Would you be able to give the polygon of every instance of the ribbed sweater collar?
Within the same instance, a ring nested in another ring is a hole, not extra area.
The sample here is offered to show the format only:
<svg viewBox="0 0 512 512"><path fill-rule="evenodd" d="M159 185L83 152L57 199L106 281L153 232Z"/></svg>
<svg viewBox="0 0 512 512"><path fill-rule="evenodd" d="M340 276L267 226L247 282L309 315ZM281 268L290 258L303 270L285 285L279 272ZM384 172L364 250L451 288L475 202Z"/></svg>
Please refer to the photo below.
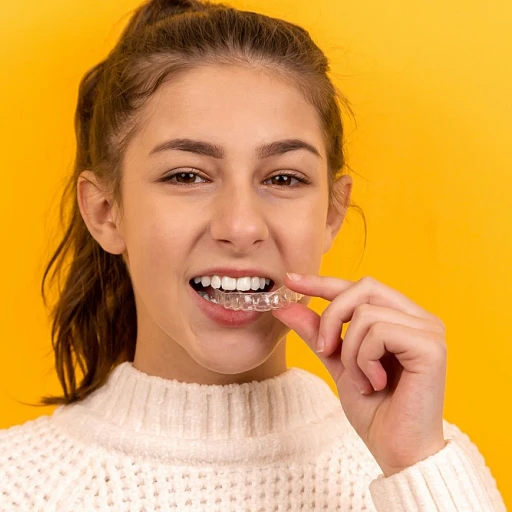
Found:
<svg viewBox="0 0 512 512"><path fill-rule="evenodd" d="M320 377L298 367L290 367L284 373L266 380L240 384L208 385L180 382L146 374L133 367L132 362L125 362L114 368L105 384L82 401L56 409L52 418L70 433L84 441L132 454L168 461L240 463L244 460L253 464L259 461L268 463L294 454L297 450L308 451L330 440L332 435L339 435L341 406L337 397ZM332 422L330 434L328 423L318 428L321 422Z"/></svg>

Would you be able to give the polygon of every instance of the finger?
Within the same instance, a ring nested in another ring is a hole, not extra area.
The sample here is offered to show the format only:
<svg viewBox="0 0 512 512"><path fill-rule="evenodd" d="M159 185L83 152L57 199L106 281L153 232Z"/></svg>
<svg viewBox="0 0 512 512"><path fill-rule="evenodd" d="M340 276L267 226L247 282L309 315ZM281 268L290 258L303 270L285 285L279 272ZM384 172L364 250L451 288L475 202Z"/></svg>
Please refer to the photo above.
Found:
<svg viewBox="0 0 512 512"><path fill-rule="evenodd" d="M285 274L284 283L288 288L306 295L322 297L327 300L331 301L342 292L355 284L355 282L334 277L324 276L320 276L313 274L294 274L300 277L298 281L290 279L287 274Z"/></svg>
<svg viewBox="0 0 512 512"><path fill-rule="evenodd" d="M295 291L311 296L317 296L331 301L338 297L345 302L345 307L340 308L341 316L339 320L344 323L349 321L357 305L367 303L392 308L417 317L430 319L443 326L440 319L417 304L401 293L369 276L363 277L358 282L349 281L338 278L306 274L298 281L294 281L285 276L285 284Z"/></svg>
<svg viewBox="0 0 512 512"><path fill-rule="evenodd" d="M320 322L320 317L316 312L300 303L292 303L289 307L273 310L272 311L273 316L295 331L307 344L312 350L315 350Z"/></svg>
<svg viewBox="0 0 512 512"><path fill-rule="evenodd" d="M316 351L319 327L320 327L321 318L316 312L301 304L295 303L286 308L276 310L272 310L272 314L279 320L292 329L304 340L309 347L319 358L336 381L340 378L344 370L340 357L341 348L340 347L332 353L330 357L324 357L322 353L318 354Z"/></svg>
<svg viewBox="0 0 512 512"><path fill-rule="evenodd" d="M344 338L344 342L345 350L353 349L352 345L357 341L360 343L367 332L372 323L378 321L385 321L391 323L407 325L414 328L433 331L440 334L444 334L444 329L436 322L421 317L417 317L389 307L379 306L367 303L356 305L350 320L350 326ZM340 328L346 320L344 316L346 309L346 295L340 295L329 304L322 314L319 336L325 340L325 355L330 354L335 348L339 342Z"/></svg>
<svg viewBox="0 0 512 512"><path fill-rule="evenodd" d="M420 374L428 374L433 365L442 364L444 369L446 365L446 345L439 335L431 332L412 328L407 326L382 322L375 322L371 327L360 345L356 360L357 364L372 384L375 389L382 390L386 385L385 372L380 362L381 358L388 352L393 353L406 372Z"/></svg>
<svg viewBox="0 0 512 512"><path fill-rule="evenodd" d="M357 357L363 340L368 333L372 325L377 322L383 322L406 326L421 330L441 333L438 327L427 320L415 317L392 309L366 304L362 304L356 308L348 329L345 334L342 346L341 361L360 391L369 392L373 386L366 375L357 363ZM324 335L326 340L326 356L338 343L339 336L336 321L331 325L325 325L327 321L332 321L336 315L335 313L328 316L324 313L321 320L319 336ZM385 371L380 363L373 365L375 374L385 378ZM335 300L327 307L335 310L337 305Z"/></svg>

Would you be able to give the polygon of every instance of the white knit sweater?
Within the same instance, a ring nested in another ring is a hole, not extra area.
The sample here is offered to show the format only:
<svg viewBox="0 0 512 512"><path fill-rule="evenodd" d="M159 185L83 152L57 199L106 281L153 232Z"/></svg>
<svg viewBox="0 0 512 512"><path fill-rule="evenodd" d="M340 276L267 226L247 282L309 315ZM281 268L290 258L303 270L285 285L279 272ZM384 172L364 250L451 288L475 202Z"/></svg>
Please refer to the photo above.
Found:
<svg viewBox="0 0 512 512"><path fill-rule="evenodd" d="M440 511L481 512L506 510L495 481L475 445L456 426L445 422L446 447L436 454L397 474L384 478L373 457L347 420L338 398L320 377L294 366L279 376L260 382L225 385L198 385L150 376L134 368L131 362L124 362L113 370L106 384L81 402L56 408L52 416L44 416L0 431L0 511L7 511L220 511L338 511L421 512Z"/></svg>

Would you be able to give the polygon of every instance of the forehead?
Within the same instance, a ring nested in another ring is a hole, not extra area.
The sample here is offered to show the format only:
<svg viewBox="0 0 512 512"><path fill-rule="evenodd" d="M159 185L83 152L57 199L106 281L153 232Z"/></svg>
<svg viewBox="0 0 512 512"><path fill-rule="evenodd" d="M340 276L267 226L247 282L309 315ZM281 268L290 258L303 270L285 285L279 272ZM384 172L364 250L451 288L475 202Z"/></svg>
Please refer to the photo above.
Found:
<svg viewBox="0 0 512 512"><path fill-rule="evenodd" d="M248 141L256 146L263 142L286 137L299 137L308 139L321 147L321 131L320 119L315 108L306 101L298 89L263 71L234 66L206 66L185 72L160 86L143 108L142 115L144 128L139 143L151 145L171 136L197 136L212 140L213 136L219 144L226 145Z"/></svg>

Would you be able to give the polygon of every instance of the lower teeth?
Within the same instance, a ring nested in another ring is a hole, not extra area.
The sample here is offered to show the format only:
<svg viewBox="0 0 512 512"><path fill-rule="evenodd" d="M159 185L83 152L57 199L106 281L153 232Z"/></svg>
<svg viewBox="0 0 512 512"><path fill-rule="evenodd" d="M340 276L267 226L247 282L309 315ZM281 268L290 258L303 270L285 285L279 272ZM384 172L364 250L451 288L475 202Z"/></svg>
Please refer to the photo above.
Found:
<svg viewBox="0 0 512 512"><path fill-rule="evenodd" d="M198 294L205 299L209 301L214 303L218 303L215 299L209 296L206 292L198 291Z"/></svg>
<svg viewBox="0 0 512 512"><path fill-rule="evenodd" d="M199 295L203 298L213 303L218 304L218 301L214 298L209 296L208 293L202 290L196 290ZM233 292L239 292L239 290L233 290ZM255 293L254 290L253 293Z"/></svg>

